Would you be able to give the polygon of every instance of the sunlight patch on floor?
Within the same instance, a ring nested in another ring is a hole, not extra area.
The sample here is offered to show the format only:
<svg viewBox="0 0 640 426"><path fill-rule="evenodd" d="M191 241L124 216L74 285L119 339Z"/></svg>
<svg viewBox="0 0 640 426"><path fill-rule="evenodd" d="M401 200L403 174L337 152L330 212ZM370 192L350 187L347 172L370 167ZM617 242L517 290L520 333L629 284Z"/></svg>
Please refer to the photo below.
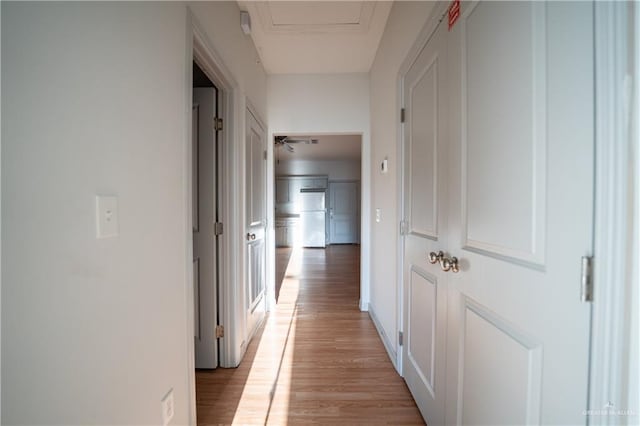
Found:
<svg viewBox="0 0 640 426"><path fill-rule="evenodd" d="M235 424L286 424L289 413L292 367L295 343L297 309L296 304L301 284L297 278L302 272L302 248L294 248L285 275L278 304L275 309L267 317L264 331L246 382L254 384L244 389L233 420Z"/></svg>
<svg viewBox="0 0 640 426"><path fill-rule="evenodd" d="M297 277L301 274L303 262L302 263L303 252L303 248L298 246L293 248L285 274L285 282L286 278L292 278ZM286 282L282 284L285 286Z"/></svg>

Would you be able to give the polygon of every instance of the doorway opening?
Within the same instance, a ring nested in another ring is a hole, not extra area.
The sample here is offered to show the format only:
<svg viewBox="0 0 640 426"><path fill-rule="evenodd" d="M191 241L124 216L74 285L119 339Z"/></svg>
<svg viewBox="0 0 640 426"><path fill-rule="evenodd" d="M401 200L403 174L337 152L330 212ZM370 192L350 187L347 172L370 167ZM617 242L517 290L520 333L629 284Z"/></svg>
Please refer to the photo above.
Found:
<svg viewBox="0 0 640 426"><path fill-rule="evenodd" d="M274 136L273 170L275 175L274 200L275 235L275 299L278 304L281 288L289 267L306 252L317 251L329 255L340 246L351 245L357 248L359 258L361 219L361 182L362 136L358 134L280 134Z"/></svg>
<svg viewBox="0 0 640 426"><path fill-rule="evenodd" d="M220 91L194 60L193 65L192 139L192 201L194 328L195 362L196 369L213 369L218 367L220 358L218 344L220 322L218 313L219 289L219 243L218 239L220 218L219 183L219 152L220 146L218 121L220 116Z"/></svg>

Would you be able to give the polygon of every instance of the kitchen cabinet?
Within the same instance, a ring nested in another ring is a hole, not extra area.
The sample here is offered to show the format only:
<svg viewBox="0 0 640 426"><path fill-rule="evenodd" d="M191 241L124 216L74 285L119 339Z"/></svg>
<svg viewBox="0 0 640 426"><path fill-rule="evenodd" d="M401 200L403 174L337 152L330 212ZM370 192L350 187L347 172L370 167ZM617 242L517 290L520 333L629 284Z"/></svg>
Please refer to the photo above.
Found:
<svg viewBox="0 0 640 426"><path fill-rule="evenodd" d="M285 176L277 176L275 184L275 200L277 211L281 213L298 213L297 208L301 188L302 189L326 189L328 186L328 176L324 175L308 175L302 176L289 175Z"/></svg>
<svg viewBox="0 0 640 426"><path fill-rule="evenodd" d="M283 225L281 226L276 225L275 230L276 247L287 247L287 227Z"/></svg>
<svg viewBox="0 0 640 426"><path fill-rule="evenodd" d="M299 219L296 215L295 217L280 218L276 218L275 225L275 231L276 247L293 247L295 244L298 237Z"/></svg>

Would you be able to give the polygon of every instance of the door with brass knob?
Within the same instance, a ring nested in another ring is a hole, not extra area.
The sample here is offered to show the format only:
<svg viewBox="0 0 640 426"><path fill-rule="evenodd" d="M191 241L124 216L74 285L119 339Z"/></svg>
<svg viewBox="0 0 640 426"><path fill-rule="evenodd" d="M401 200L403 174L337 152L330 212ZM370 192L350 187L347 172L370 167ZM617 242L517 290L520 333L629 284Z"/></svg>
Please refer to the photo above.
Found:
<svg viewBox="0 0 640 426"><path fill-rule="evenodd" d="M444 94L447 86L446 57L446 24L440 23L437 30L408 71L403 82L404 89L405 115L403 149L403 207L404 227L403 246L404 250L403 269L403 345L398 352L402 354L401 364L404 378L428 424L445 424L445 360L447 305L447 280L453 267L448 258L445 266L444 253L438 253L448 247L446 227L448 214L447 168L443 166L447 161L447 98Z"/></svg>
<svg viewBox="0 0 640 426"><path fill-rule="evenodd" d="M448 242L439 246L447 259L460 258L459 273L452 273L454 266L443 259L442 267L448 267L448 330L447 415L444 424L587 424L595 420L583 414L588 407L590 305L580 300L580 261L592 248L594 136L593 11L597 9L590 2L462 2L460 16L449 35L450 120L449 183L450 204ZM608 401L598 401L594 407L599 409Z"/></svg>
<svg viewBox="0 0 640 426"><path fill-rule="evenodd" d="M246 114L246 164L245 168L246 178L246 226L245 230L246 252L245 306L247 318L247 336L252 335L255 329L260 323L266 312L266 249L265 238L266 216L266 160L264 154L266 147L266 133L262 124L251 111L247 109Z"/></svg>

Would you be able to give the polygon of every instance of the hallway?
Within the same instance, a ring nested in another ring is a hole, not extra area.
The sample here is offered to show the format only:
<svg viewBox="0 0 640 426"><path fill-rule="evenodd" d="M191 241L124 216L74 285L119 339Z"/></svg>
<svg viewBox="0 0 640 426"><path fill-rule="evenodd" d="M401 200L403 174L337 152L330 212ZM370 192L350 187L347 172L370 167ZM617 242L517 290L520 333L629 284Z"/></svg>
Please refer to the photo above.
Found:
<svg viewBox="0 0 640 426"><path fill-rule="evenodd" d="M276 425L310 423L337 424L425 424L402 378L394 371L369 315L358 310L360 246L329 246L326 250L310 249L295 249L290 257L276 310L271 313L249 346L243 361L237 369L222 369L196 372L198 424L271 424Z"/></svg>

